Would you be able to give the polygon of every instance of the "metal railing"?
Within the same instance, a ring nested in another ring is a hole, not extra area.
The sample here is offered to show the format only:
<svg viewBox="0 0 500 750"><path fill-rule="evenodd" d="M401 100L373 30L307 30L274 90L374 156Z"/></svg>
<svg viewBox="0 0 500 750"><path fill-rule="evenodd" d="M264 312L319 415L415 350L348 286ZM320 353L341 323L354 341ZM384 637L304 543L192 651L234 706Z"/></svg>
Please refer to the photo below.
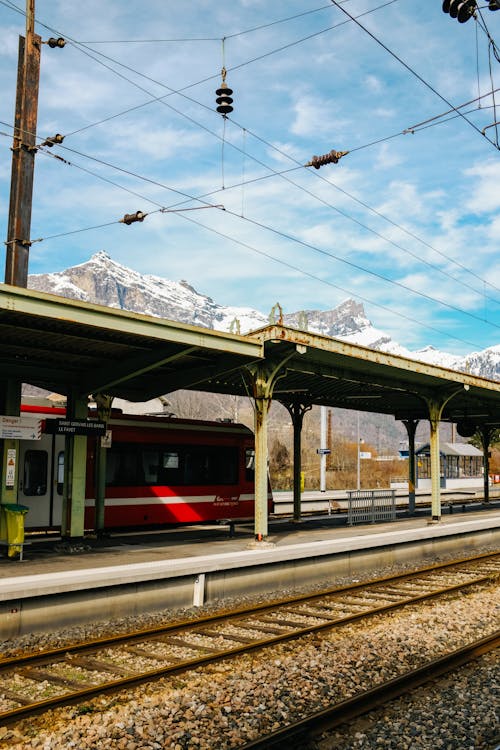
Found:
<svg viewBox="0 0 500 750"><path fill-rule="evenodd" d="M377 490L356 490L347 492L348 500L348 525L352 525L366 523L374 523L378 521L391 521L396 519L396 514L395 489L379 489Z"/></svg>

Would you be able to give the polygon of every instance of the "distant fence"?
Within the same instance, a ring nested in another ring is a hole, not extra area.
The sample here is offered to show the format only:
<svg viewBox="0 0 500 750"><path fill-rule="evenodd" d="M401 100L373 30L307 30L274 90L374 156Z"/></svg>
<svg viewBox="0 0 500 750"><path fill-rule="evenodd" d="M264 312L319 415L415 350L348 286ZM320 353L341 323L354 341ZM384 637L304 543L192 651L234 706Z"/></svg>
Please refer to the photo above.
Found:
<svg viewBox="0 0 500 750"><path fill-rule="evenodd" d="M348 525L352 525L366 523L374 523L377 521L391 521L396 519L396 512L395 489L380 489L378 490L360 490L347 492L348 500Z"/></svg>

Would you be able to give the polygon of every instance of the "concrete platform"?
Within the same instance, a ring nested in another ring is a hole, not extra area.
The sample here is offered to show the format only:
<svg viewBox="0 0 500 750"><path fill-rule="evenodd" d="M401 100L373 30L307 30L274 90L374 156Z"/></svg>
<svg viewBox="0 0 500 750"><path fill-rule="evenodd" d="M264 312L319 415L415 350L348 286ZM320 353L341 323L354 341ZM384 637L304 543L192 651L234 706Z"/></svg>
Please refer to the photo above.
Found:
<svg viewBox="0 0 500 750"><path fill-rule="evenodd" d="M251 525L238 527L234 536L230 538L227 530L202 527L137 536L120 536L74 550L54 549L54 543L40 542L27 547L23 562L0 559L0 638L79 622L123 616L145 611L196 605L244 593L259 593L360 573L373 567L411 560L417 562L440 553L473 554L474 548L486 545L500 545L500 508L443 516L440 523L430 523L427 517L410 518L390 523L353 527L339 526L329 517L312 518L297 525L287 520L271 525L271 532L266 542L255 542Z"/></svg>

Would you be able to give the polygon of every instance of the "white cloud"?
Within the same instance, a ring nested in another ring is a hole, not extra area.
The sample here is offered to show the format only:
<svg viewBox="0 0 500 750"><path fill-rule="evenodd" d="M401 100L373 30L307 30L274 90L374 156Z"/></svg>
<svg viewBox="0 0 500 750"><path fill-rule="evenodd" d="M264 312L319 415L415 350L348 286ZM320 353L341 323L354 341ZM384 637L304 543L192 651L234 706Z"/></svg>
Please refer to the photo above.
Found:
<svg viewBox="0 0 500 750"><path fill-rule="evenodd" d="M465 207L470 211L479 214L489 213L500 209L500 161L490 160L465 170L466 175L473 178L468 198L465 202Z"/></svg>
<svg viewBox="0 0 500 750"><path fill-rule="evenodd" d="M103 66L69 43L63 50L42 49L39 121L40 134L69 133L64 145L95 158L96 162L60 148L53 152L142 196L137 196L39 153L36 158L33 233L40 237L118 220L125 213L176 204L186 200L166 187L227 206L226 213L210 209L179 216L152 212L140 226L115 225L33 245L30 271L59 269L85 259L100 248L139 271L186 279L219 301L268 308L278 299L288 311L317 306L325 308L356 294L394 312L373 307L376 327L392 330L404 344L408 337L439 345L439 334L428 330L416 333L395 314L407 311L407 295L392 285L232 215L231 211L391 277L403 277L423 290L475 306L466 289L420 263L421 258L472 282L472 277L430 248L440 249L478 274L498 279L500 170L486 141L461 119L370 146L446 109L447 105L352 23L319 33L346 18L334 7L264 28L258 27L304 12L304 0L239 0L196 0L178 5L159 0L122 2L89 0L84 7L61 0L45 0L36 13L62 35L80 40L201 39L206 40L94 45L93 58L101 53L124 63L129 70L103 58ZM439 8L424 13L421 4L392 3L366 16L362 22L453 103L472 98L476 82L474 28L453 26ZM11 123L15 91L18 33L23 33L24 19L0 4L0 18L5 32L0 43L0 120ZM222 36L229 84L234 90L234 111L226 124L215 111L215 93L222 65ZM437 328L459 329L463 321L433 304L418 301L418 318ZM333 149L351 151L340 163L316 170L296 165ZM0 171L0 207L8 206L11 159L3 159ZM177 111L157 103L126 112L169 89L182 89L191 101L178 95L167 98ZM492 120L490 109L473 115L480 129ZM368 210L369 205L409 230L410 235ZM228 240L188 221L187 216L233 238ZM291 264L304 273L266 258L259 251ZM5 236L6 210L0 214L0 231ZM481 329L477 336L491 337L491 330ZM10 140L5 139L4 154L9 157ZM442 59L453 60L453 66L442 66ZM414 257L386 240L412 251ZM371 234L363 224L384 236ZM120 172L98 160L120 167Z"/></svg>

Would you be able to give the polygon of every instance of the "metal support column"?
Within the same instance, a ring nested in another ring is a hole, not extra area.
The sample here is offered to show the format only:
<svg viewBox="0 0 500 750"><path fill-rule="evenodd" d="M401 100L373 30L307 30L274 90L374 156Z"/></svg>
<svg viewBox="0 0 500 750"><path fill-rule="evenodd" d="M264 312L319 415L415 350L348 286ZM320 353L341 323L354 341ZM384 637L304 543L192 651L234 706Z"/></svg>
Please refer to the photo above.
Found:
<svg viewBox="0 0 500 750"><path fill-rule="evenodd" d="M432 501L432 508L431 513L433 522L439 522L441 519L440 476L439 424L443 411L447 403L456 395L462 391L462 387L442 397L442 399L436 398L430 398L426 399L429 411L430 433L430 453L431 475ZM468 390L469 386L464 384L463 389Z"/></svg>
<svg viewBox="0 0 500 750"><path fill-rule="evenodd" d="M288 360L295 354L295 349L279 362L251 366L247 369L252 378L252 385L254 402L255 450L255 538L259 541L263 541L268 534L268 458L267 421L275 384L278 379L286 373L280 372Z"/></svg>
<svg viewBox="0 0 500 750"><path fill-rule="evenodd" d="M439 422L442 411L442 407L435 402L429 402L429 409L430 435L430 457L431 479L431 496L432 500L431 511L432 521L440 521L441 516L440 479L440 458L439 435Z"/></svg>
<svg viewBox="0 0 500 750"><path fill-rule="evenodd" d="M493 430L490 426L483 425L477 428L480 436L483 455L483 479L484 501L485 503L489 503L489 452L490 442Z"/></svg>
<svg viewBox="0 0 500 750"><path fill-rule="evenodd" d="M96 461L95 490L95 518L94 525L97 536L101 536L104 532L105 524L105 498L106 476L107 448L103 447L101 438L97 436L95 449ZM96 404L98 416L100 421L107 423L111 413L112 402L114 397L106 394L99 393L92 395Z"/></svg>
<svg viewBox="0 0 500 750"><path fill-rule="evenodd" d="M298 396L289 401L280 398L280 402L286 407L292 419L293 431L293 522L300 522L301 518L301 436L304 414L312 408L312 403L304 403L304 399Z"/></svg>
<svg viewBox="0 0 500 750"><path fill-rule="evenodd" d="M415 447L415 435L419 420L408 419L403 421L407 431L409 448L408 455L408 488L409 492L408 496L409 502L409 515L411 516L415 514L416 499L416 470Z"/></svg>
<svg viewBox="0 0 500 750"><path fill-rule="evenodd" d="M267 425L267 418L271 403L271 396L262 396L255 396L255 523L255 536L257 540L262 541L268 534L268 445L267 438L268 434Z"/></svg>
<svg viewBox="0 0 500 750"><path fill-rule="evenodd" d="M65 457L62 525L62 536L71 540L82 538L84 534L85 497L86 477L87 436L67 435L65 439ZM87 397L77 396L73 394L68 398L68 419L86 419L88 412Z"/></svg>
<svg viewBox="0 0 500 750"><path fill-rule="evenodd" d="M95 508L94 527L97 537L104 535L105 523L105 498L106 476L107 449L101 445L101 438L97 436L96 440L95 455L96 459L95 468Z"/></svg>
<svg viewBox="0 0 500 750"><path fill-rule="evenodd" d="M415 436L419 420L408 420L406 425L409 443L409 453L408 458L409 462L408 467L408 478L409 500L409 514L414 516L416 505L416 467L415 444Z"/></svg>

